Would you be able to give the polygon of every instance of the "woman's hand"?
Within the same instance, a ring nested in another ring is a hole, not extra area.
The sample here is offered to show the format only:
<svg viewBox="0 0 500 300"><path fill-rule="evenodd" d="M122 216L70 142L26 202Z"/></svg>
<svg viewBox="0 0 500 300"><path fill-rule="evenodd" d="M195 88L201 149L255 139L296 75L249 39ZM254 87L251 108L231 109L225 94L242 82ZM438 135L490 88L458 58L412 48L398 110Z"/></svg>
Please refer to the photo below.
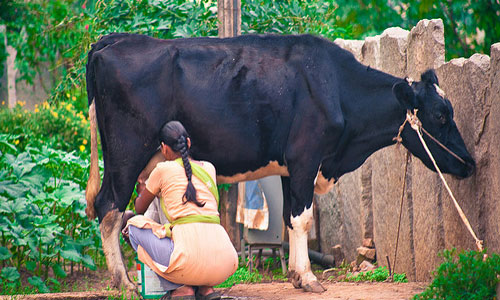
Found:
<svg viewBox="0 0 500 300"><path fill-rule="evenodd" d="M121 232L125 241L130 244L129 237L129 232L127 224L127 221L135 215L132 211L128 210L126 210L123 215L122 220L122 224L121 228L122 228Z"/></svg>

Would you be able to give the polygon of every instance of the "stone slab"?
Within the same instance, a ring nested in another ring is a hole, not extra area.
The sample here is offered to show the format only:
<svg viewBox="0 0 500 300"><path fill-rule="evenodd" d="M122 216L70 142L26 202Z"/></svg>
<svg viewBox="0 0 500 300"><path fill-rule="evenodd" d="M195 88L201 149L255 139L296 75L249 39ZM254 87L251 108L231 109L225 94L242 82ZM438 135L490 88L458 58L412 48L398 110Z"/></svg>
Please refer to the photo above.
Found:
<svg viewBox="0 0 500 300"><path fill-rule="evenodd" d="M444 26L441 19L435 19L429 20L425 19L418 22L416 26L411 29L409 37L407 55L407 75L416 80L420 80L420 74L428 69L433 68L435 69L444 64L445 60L444 33Z"/></svg>
<svg viewBox="0 0 500 300"><path fill-rule="evenodd" d="M485 96L489 83L489 56L476 54L469 59L455 59L443 65L436 70L440 82L440 86L445 92L447 97L453 105L455 111L454 118L469 151L476 161L476 173L471 177L463 180L459 180L449 175L444 175L454 195L477 235L481 230L480 216L484 211L485 194L478 189L478 185L482 180L483 175L488 167L488 152L489 144L487 140L482 138L484 131L484 125L489 113L489 105ZM452 248L477 250L473 239L460 217L450 197L447 192L443 192L443 221L445 240L445 247L448 249Z"/></svg>
<svg viewBox="0 0 500 300"><path fill-rule="evenodd" d="M487 177L480 184L481 191L485 191L486 195L484 203L484 209L483 222L485 222L484 233L485 244L490 252L500 252L500 203L499 199L500 191L500 153L499 149L500 141L500 51L500 43L495 43L491 48L489 86L487 94L488 103L491 103L490 113L484 134L490 147L488 154L488 169L486 172ZM500 293L500 289L497 289L497 293Z"/></svg>

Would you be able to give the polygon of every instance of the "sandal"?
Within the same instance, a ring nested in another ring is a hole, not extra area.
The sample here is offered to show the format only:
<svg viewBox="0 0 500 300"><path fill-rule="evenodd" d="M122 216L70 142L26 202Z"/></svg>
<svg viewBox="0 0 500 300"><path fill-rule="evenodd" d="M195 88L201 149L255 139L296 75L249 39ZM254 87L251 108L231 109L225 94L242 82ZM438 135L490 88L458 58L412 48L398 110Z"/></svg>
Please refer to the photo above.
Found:
<svg viewBox="0 0 500 300"><path fill-rule="evenodd" d="M160 300L196 300L198 299L194 296L196 295L190 295L176 296L172 296L172 292L170 291L167 292L167 293L160 298Z"/></svg>
<svg viewBox="0 0 500 300"><path fill-rule="evenodd" d="M221 298L221 294L219 292L215 291L206 295L202 295L198 293L196 295L196 300L220 300Z"/></svg>

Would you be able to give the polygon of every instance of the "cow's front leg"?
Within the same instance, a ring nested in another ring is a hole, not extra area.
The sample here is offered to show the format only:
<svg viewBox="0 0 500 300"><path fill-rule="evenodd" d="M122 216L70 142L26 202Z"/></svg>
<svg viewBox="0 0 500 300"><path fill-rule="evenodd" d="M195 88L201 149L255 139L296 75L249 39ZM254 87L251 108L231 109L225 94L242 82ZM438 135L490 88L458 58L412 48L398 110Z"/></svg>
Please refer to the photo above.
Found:
<svg viewBox="0 0 500 300"><path fill-rule="evenodd" d="M292 284L297 288L301 288L308 292L312 292L319 293L325 291L325 289L318 281L316 277L311 270L311 266L308 254L308 231L311 229L313 220L313 206L304 209L303 213L295 217L291 216L291 222L293 229L289 229L290 250L289 255L290 276L292 280Z"/></svg>
<svg viewBox="0 0 500 300"><path fill-rule="evenodd" d="M119 237L122 221L123 212L119 212L118 209L111 209L104 217L100 225L102 243L102 247L105 255L108 269L111 274L112 285L121 289L125 289L129 292L137 292L136 286L132 283L128 277L120 247Z"/></svg>

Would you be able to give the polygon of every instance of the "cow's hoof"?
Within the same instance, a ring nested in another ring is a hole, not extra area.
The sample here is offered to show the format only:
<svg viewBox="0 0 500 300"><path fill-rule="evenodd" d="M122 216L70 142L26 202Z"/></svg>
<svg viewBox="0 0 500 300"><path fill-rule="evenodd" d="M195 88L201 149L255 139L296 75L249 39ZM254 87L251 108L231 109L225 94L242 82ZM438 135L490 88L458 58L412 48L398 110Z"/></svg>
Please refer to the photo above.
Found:
<svg viewBox="0 0 500 300"><path fill-rule="evenodd" d="M317 293L321 293L327 290L317 281L312 281L312 282L305 284L302 286L303 290L307 292Z"/></svg>
<svg viewBox="0 0 500 300"><path fill-rule="evenodd" d="M292 285L297 289L303 288L302 287L302 282L301 277L297 272L293 271L289 271L287 275L288 275L288 278L290 278Z"/></svg>

